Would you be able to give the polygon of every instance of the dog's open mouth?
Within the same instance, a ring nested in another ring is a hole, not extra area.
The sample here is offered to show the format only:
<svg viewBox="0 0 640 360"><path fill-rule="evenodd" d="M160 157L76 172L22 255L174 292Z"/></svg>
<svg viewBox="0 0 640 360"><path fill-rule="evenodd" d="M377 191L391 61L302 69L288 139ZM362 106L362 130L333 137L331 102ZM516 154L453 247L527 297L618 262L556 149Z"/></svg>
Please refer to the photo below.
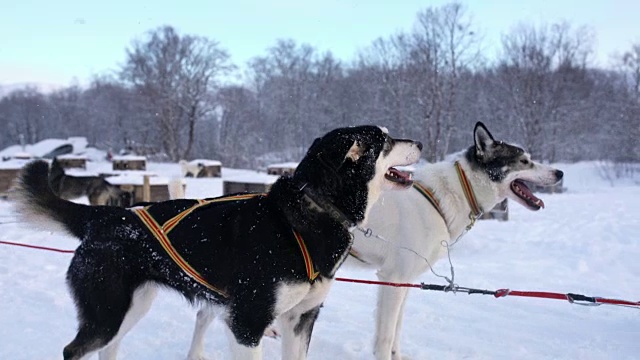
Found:
<svg viewBox="0 0 640 360"><path fill-rule="evenodd" d="M510 185L511 189L516 196L521 199L523 204L527 207L532 210L538 210L544 207L544 202L533 194L527 185L521 180L515 180Z"/></svg>
<svg viewBox="0 0 640 360"><path fill-rule="evenodd" d="M389 181L399 185L403 187L410 187L413 183L412 176L410 172L406 171L401 171L394 167L390 167L385 174L385 179Z"/></svg>

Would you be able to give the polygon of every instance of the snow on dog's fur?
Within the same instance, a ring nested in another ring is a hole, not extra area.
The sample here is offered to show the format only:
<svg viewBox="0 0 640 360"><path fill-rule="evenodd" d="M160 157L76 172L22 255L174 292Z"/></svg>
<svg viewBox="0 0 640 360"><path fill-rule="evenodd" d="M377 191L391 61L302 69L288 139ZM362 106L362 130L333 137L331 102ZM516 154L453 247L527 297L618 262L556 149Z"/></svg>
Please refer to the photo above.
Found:
<svg viewBox="0 0 640 360"><path fill-rule="evenodd" d="M232 348L235 358L261 359L260 343L265 330L275 319L279 320L283 338L282 359L305 359L314 323L337 270L347 256L352 244L351 227L363 224L371 206L378 198L382 188L405 188L412 184L407 176L392 167L413 164L418 160L422 146L419 142L391 138L384 129L374 126L359 126L334 130L315 140L293 176L280 178L266 195L236 196L233 200L211 199L203 204L196 200L180 199L151 204L144 208L126 209L110 206L88 206L57 198L48 185L48 164L43 161L32 162L23 168L15 194L16 207L25 218L49 229L62 229L81 241L67 273L67 281L77 309L79 325L77 335L63 350L64 360L77 360L98 351L101 360L115 360L121 338L147 313L159 286L175 290L190 301L223 308L229 332L233 335ZM168 230L158 230L160 225L174 219L185 210L190 211Z"/></svg>

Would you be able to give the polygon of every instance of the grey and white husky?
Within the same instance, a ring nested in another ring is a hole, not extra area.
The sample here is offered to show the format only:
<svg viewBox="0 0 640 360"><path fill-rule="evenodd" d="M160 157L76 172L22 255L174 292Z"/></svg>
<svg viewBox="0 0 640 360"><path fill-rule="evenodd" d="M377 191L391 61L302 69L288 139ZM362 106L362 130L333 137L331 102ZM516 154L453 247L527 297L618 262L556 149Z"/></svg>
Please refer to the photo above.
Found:
<svg viewBox="0 0 640 360"><path fill-rule="evenodd" d="M355 257L345 265L361 264L377 269L377 276L381 281L398 282L411 282L429 269L424 257L432 265L446 253L446 248L442 246L441 241L455 242L471 222L470 217L477 217L481 212L490 210L497 204L508 198L534 211L544 208L544 202L532 193L525 182L543 186L555 184L563 178L563 172L546 165L533 161L528 153L520 147L495 140L484 124L477 122L474 131L474 144L467 149L448 160L426 165L418 169L414 175L414 189L382 193L379 200L371 209L367 223L373 233L383 237L388 243L368 238L356 230L352 253ZM376 360L401 359L400 344L400 332L408 288L380 286L378 297L374 351ZM198 312L195 331L188 359L202 359L203 335L214 316L206 307ZM470 187L475 206L465 195L465 182ZM434 205L423 196L425 188L431 194ZM460 173L465 174L463 182Z"/></svg>
<svg viewBox="0 0 640 360"><path fill-rule="evenodd" d="M478 121L474 130L474 144L464 151L445 161L429 164L418 169L414 175L415 188L419 185L431 192L436 205L432 205L418 189L384 194L371 211L368 223L374 234L378 234L390 242L375 241L360 234L356 236L353 248L361 261L377 269L377 276L381 281L398 282L410 282L428 270L429 266L422 256L432 265L447 253L442 241L455 242L471 223L470 216L474 218L484 211L490 211L493 207L507 198L535 212L544 207L544 202L533 194L525 182L543 186L553 185L562 179L564 172L532 160L530 155L520 147L495 140L484 124ZM378 293L374 350L376 359L401 359L400 336L404 306L407 296L408 288L380 286ZM471 200L465 193L465 181L469 185Z"/></svg>

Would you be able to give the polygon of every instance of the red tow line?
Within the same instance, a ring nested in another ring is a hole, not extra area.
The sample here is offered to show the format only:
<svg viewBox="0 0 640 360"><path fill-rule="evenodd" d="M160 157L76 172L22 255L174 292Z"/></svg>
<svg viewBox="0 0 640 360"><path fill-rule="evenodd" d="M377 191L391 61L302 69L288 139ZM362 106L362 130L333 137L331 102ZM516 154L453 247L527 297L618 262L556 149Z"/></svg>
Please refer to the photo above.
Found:
<svg viewBox="0 0 640 360"><path fill-rule="evenodd" d="M345 278L335 278L336 281L377 285L384 286L401 287L418 288L422 290L427 290L447 292L488 295L492 295L496 298L511 296L564 300L574 304L590 306L596 306L604 304L634 307L640 307L640 302L635 302L624 300L603 298L601 297L591 297L579 294L567 293L561 293L534 291L522 291L506 289L500 289L495 291L453 286L455 287L440 285L428 284L422 283L418 284L389 282L368 280L361 280Z"/></svg>
<svg viewBox="0 0 640 360"><path fill-rule="evenodd" d="M0 244L4 244L9 245L23 247L36 249L45 250L62 253L73 253L76 251L72 250L67 250L59 249L48 247L32 245L25 244L12 242L4 241L0 241Z"/></svg>
<svg viewBox="0 0 640 360"><path fill-rule="evenodd" d="M418 284L408 283L401 283L356 279L344 278L336 277L335 281L384 286L414 288L425 290L460 293L489 295L493 295L496 298L511 296L564 300L574 304L596 306L604 304L634 307L640 307L640 302L635 302L631 301L598 297L591 297L579 294L567 293L561 293L534 291L521 291L506 289L500 289L495 291L478 289L454 286L455 287L448 286L422 283ZM61 253L74 253L74 250L68 250L4 241L0 241L1 244L51 251Z"/></svg>

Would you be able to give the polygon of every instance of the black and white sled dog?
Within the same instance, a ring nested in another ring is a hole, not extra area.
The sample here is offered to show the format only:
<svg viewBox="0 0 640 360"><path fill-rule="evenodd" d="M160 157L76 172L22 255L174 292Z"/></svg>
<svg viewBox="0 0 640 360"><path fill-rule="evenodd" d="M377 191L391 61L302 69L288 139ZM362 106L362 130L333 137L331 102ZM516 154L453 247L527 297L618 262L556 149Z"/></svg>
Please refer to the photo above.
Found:
<svg viewBox="0 0 640 360"><path fill-rule="evenodd" d="M346 265L363 265L376 268L379 280L390 282L410 282L429 269L424 257L432 265L447 252L441 241L455 242L471 222L470 216L476 218L483 211L488 211L507 197L531 210L538 210L544 206L542 200L533 195L523 181L531 182L537 185L553 185L562 178L563 172L533 161L529 154L519 147L495 140L485 126L480 122L475 125L474 136L475 144L451 160L427 165L418 169L414 176L414 189L402 191L384 193L381 198L372 208L367 221L373 234L378 235L388 242L366 236L356 230L351 260ZM374 349L376 359L401 359L400 346L400 331L408 288L379 286ZM188 359L193 360L201 358L203 335L213 316L205 307L198 312L195 331ZM472 199L468 199L464 189L468 185Z"/></svg>
<svg viewBox="0 0 640 360"><path fill-rule="evenodd" d="M51 188L55 194L63 199L70 200L79 198L87 195L90 205L109 205L125 207L131 205L129 193L123 191L118 187L107 182L103 177L97 176L76 176L67 174L62 166L55 157L52 162L49 177L49 183Z"/></svg>
<svg viewBox="0 0 640 360"><path fill-rule="evenodd" d="M181 173L183 177L199 177L205 168L204 164L200 162L189 162L185 160L179 160L179 164L181 168Z"/></svg>
<svg viewBox="0 0 640 360"><path fill-rule="evenodd" d="M282 334L282 355L284 359L305 359L314 323L337 270L347 256L352 244L351 228L364 224L370 208L385 188L406 188L412 184L408 176L393 167L413 164L418 160L422 146L418 141L391 138L383 127L359 126L334 130L315 140L292 176L279 178L268 194L245 194L202 201L181 199L130 209L107 206L89 206L60 199L49 188L47 179L48 163L39 161L28 164L19 178L16 206L25 219L46 229L60 229L81 240L70 265L66 278L78 311L79 326L77 335L63 350L64 359L78 359L99 350L100 360L115 359L120 340L148 310L159 286L174 289L190 301L224 308L227 327L233 337L232 348L235 359L261 359L261 339L266 328L277 318Z"/></svg>

